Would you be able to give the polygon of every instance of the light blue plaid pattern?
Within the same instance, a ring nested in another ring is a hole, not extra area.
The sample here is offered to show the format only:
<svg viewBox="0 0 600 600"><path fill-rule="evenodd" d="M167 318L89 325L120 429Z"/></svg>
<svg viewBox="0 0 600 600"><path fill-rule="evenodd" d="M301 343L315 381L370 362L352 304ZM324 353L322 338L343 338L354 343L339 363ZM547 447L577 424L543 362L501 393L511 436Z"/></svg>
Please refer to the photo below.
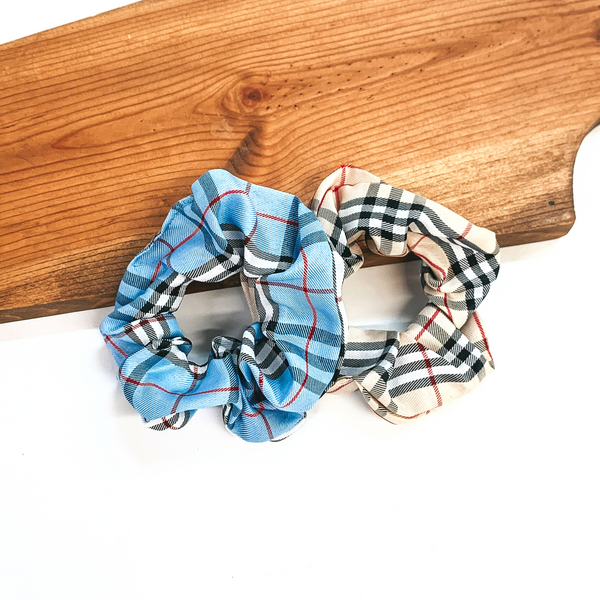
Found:
<svg viewBox="0 0 600 600"><path fill-rule="evenodd" d="M243 439L254 442L283 439L301 422L330 384L338 367L344 328L338 304L344 272L336 262L330 244L316 216L294 196L247 183L222 170L209 171L192 185L192 194L176 204L169 213L159 234L129 265L118 290L115 310L101 323L101 332L118 366L118 377L125 397L153 429L179 429L200 408L222 405L226 427ZM245 330L241 340L220 336L213 340L208 362L200 366L187 359L192 343L182 334L174 315L190 281L216 282L241 272L245 291L259 319Z"/></svg>

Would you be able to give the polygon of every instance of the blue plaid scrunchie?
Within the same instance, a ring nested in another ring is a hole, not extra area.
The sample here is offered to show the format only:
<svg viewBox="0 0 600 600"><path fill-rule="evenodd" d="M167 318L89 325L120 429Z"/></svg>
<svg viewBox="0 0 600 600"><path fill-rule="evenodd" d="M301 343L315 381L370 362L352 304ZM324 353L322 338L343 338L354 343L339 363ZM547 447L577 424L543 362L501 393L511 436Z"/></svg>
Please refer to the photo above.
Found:
<svg viewBox="0 0 600 600"><path fill-rule="evenodd" d="M245 182L220 169L208 172L192 185L192 194L177 203L169 213L159 234L129 265L118 290L115 309L101 324L101 332L118 366L118 376L124 395L152 429L180 429L200 407L223 406L224 420L229 430L247 441L258 442L281 439L289 435L330 385L338 364L343 336L343 324L339 306L343 271L316 216L294 196ZM214 338L208 362L200 366L187 358L193 345L183 335L174 316L190 281L217 282L240 272L246 295L250 297L259 319L245 330L241 340L222 336Z"/></svg>

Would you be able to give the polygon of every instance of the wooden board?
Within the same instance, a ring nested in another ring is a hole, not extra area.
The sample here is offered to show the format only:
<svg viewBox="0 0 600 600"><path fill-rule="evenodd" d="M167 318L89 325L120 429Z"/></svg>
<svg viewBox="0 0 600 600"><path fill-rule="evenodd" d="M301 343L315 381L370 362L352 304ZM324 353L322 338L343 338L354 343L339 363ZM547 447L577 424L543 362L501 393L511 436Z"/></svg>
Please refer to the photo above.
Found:
<svg viewBox="0 0 600 600"><path fill-rule="evenodd" d="M0 322L110 305L128 261L154 236L171 205L189 193L190 184L207 169L221 167L251 181L294 193L307 203L321 180L341 163L350 163L375 173L387 181L430 198L497 232L502 246L563 236L573 224L572 177L574 158L580 142L600 116L600 9L597 1L480 0L431 2L418 0L318 1L149 0L0 46L0 259L2 271Z"/></svg>

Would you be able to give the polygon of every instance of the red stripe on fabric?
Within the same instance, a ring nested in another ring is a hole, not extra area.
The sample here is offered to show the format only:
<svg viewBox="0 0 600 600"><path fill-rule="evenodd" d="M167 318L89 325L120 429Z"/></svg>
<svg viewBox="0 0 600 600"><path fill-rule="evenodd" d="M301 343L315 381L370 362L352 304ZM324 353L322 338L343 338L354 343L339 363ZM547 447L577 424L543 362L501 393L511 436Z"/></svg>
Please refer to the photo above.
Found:
<svg viewBox="0 0 600 600"><path fill-rule="evenodd" d="M430 381L434 390L438 403L438 407L442 405L441 395L438 388L434 375L430 360L427 355L424 346L418 343L419 348L423 356L424 361L429 375Z"/></svg>
<svg viewBox="0 0 600 600"><path fill-rule="evenodd" d="M444 293L444 303L445 307L448 312L448 315L451 320L453 320L452 314L447 301L447 294ZM439 292L439 287L438 290Z"/></svg>
<svg viewBox="0 0 600 600"><path fill-rule="evenodd" d="M194 231L175 246L164 256L159 261L156 268L150 283L153 283L158 273L162 261L166 259L169 267L171 267L169 260L172 253L178 248L187 242L199 232L203 226L204 221L208 212L212 207L215 204L227 196L238 193L248 195L251 185L252 184L248 183L245 190L238 189L234 190L229 190L218 196L209 202L201 217L200 222Z"/></svg>
<svg viewBox="0 0 600 600"><path fill-rule="evenodd" d="M300 387L291 400L282 406L282 409L292 404L297 398L305 386L308 378L309 365L308 354L309 346L316 330L317 320L317 313L310 299L307 286L308 270L307 258L303 248L301 248L301 253L304 265L303 274L303 283L305 296L313 314L313 323L305 347L305 377Z"/></svg>
<svg viewBox="0 0 600 600"><path fill-rule="evenodd" d="M109 343L122 355L127 358L128 355L113 342L108 335L105 335L104 337L105 341Z"/></svg>
<svg viewBox="0 0 600 600"><path fill-rule="evenodd" d="M299 226L299 223L295 221L289 220L269 214L257 212L257 215L263 217L294 226Z"/></svg>
<svg viewBox="0 0 600 600"><path fill-rule="evenodd" d="M444 279L445 277L446 279L446 272L440 267L428 259L424 256L417 253L416 253L413 248L413 253L417 256L442 273Z"/></svg>
<svg viewBox="0 0 600 600"><path fill-rule="evenodd" d="M242 414L247 417L254 417L259 416L262 418L266 428L269 439L272 440L273 438L272 430L270 426L269 421L263 413L265 408L262 402L259 403L260 410L254 413L249 413L242 411Z"/></svg>
<svg viewBox="0 0 600 600"><path fill-rule="evenodd" d="M158 262L156 266L152 277L150 283L154 282L158 274L162 260L165 257L162 257ZM164 256L168 256L174 249L171 245L161 238L158 238L157 242L158 241L163 243L171 250Z"/></svg>
<svg viewBox="0 0 600 600"><path fill-rule="evenodd" d="M483 327L480 321L476 312L473 312L472 315L473 316L481 334L485 346L489 354L491 359L493 360L493 358Z"/></svg>
<svg viewBox="0 0 600 600"><path fill-rule="evenodd" d="M174 404L171 411L171 415L177 412L177 408L182 398L191 392L197 381L195 377L194 378L187 392L179 395Z"/></svg>
<svg viewBox="0 0 600 600"><path fill-rule="evenodd" d="M325 198L325 196L329 190L329 188L323 195L317 208L316 215L318 216L319 213Z"/></svg>
<svg viewBox="0 0 600 600"><path fill-rule="evenodd" d="M357 168L349 164L345 164L338 167L342 169L341 183L338 185L333 185L328 188L323 195L320 202L316 212L317 216L324 201L326 195L330 191L334 193L336 197L336 207L339 212L340 204L338 194L339 188L345 185L345 174L347 168Z"/></svg>
<svg viewBox="0 0 600 600"><path fill-rule="evenodd" d="M346 170L346 166L342 166L342 172L340 185L335 188L336 204L336 210L339 212L341 202L339 196L339 189L345 185Z"/></svg>
<svg viewBox="0 0 600 600"><path fill-rule="evenodd" d="M244 244L248 244L248 243L253 236L257 228L258 220L255 220L255 222L253 228L250 233L246 236L244 240Z"/></svg>
<svg viewBox="0 0 600 600"><path fill-rule="evenodd" d="M428 411L430 410L424 411L415 415L409 416L400 415L391 411L384 406L388 412L390 412L396 417L407 420L413 419L418 417L423 414L427 414L431 411Z"/></svg>
<svg viewBox="0 0 600 600"><path fill-rule="evenodd" d="M456 238L457 241L459 241L465 238L468 234L472 227L472 223L469 222L463 233Z"/></svg>
<svg viewBox="0 0 600 600"><path fill-rule="evenodd" d="M128 324L130 325L125 326L123 331L117 334L114 334L110 337L121 337L130 333L140 327L142 327L147 324L155 322L158 323L166 321L166 318L162 315L157 316L159 317L144 319L140 321L134 325Z"/></svg>
<svg viewBox="0 0 600 600"><path fill-rule="evenodd" d="M257 411L253 413L249 413L241 410L241 414L248 417L255 417L260 415L265 409L264 404L260 401L259 404L260 410Z"/></svg>
<svg viewBox="0 0 600 600"><path fill-rule="evenodd" d="M142 387L153 387L162 391L168 394L177 396L181 396L181 393L172 392L156 384L149 382L141 382L133 379L126 376L119 370L119 376L123 381ZM187 396L193 396L206 394L211 393L227 392L236 391L240 391L240 387L230 387L226 388L217 388L209 390L197 392L192 394L188 393Z"/></svg>
<svg viewBox="0 0 600 600"><path fill-rule="evenodd" d="M162 417L162 420L165 426L170 429L175 430L180 430L183 426L184 425L178 426L174 426L169 423L167 418L166 417ZM185 425L185 420L184 423Z"/></svg>
<svg viewBox="0 0 600 600"><path fill-rule="evenodd" d="M429 414L430 410L428 410L417 414L416 415L408 416L399 415L395 413L392 413L396 416L400 418L405 419L407 420L416 418L422 415L423 414Z"/></svg>
<svg viewBox="0 0 600 600"><path fill-rule="evenodd" d="M351 380L345 382L341 385L332 389L331 389L326 393L334 393L342 389L353 382L354 380L351 379Z"/></svg>
<svg viewBox="0 0 600 600"><path fill-rule="evenodd" d="M326 196L328 192L333 191L333 190L335 186L330 186L325 192L322 197L316 212L317 216L322 206Z"/></svg>
<svg viewBox="0 0 600 600"><path fill-rule="evenodd" d="M168 248L172 250L173 248L171 244L170 244L165 240L161 238L157 238L156 241L165 244Z"/></svg>
<svg viewBox="0 0 600 600"><path fill-rule="evenodd" d="M270 440L274 439L273 438L273 436L271 428L269 423L265 415L261 412L260 415L262 418L264 422Z"/></svg>
<svg viewBox="0 0 600 600"><path fill-rule="evenodd" d="M280 282L265 281L261 280L257 280L254 282L258 285L263 285L268 287L272 286L279 287L283 287L316 294L325 294L334 293L334 289L314 289L296 285Z"/></svg>
<svg viewBox="0 0 600 600"><path fill-rule="evenodd" d="M371 251L372 252L380 256L389 256L389 255L379 251L376 246L373 250L373 248L369 248Z"/></svg>
<svg viewBox="0 0 600 600"><path fill-rule="evenodd" d="M200 222L197 227L195 231L185 238L172 249L175 250L181 246L195 236L202 227L205 219L208 212L214 205L225 197L234 194L239 193L248 195L250 184L248 184L245 190L238 189L234 190L229 190L218 196L211 201L209 203L203 213Z"/></svg>
<svg viewBox="0 0 600 600"><path fill-rule="evenodd" d="M425 331L426 331L437 316L439 314L440 310L441 309L437 308L432 316L422 328L420 332L415 336L415 340L418 341Z"/></svg>
<svg viewBox="0 0 600 600"><path fill-rule="evenodd" d="M413 252L415 247L416 248L419 245L421 241L427 237L428 236L423 235L422 236L422 237L410 248Z"/></svg>
<svg viewBox="0 0 600 600"><path fill-rule="evenodd" d="M150 283L153 283L155 280L157 276L160 269L160 266L164 257L168 255L168 254L164 256L158 261L158 262L153 273ZM172 252L172 251L173 250L169 251Z"/></svg>

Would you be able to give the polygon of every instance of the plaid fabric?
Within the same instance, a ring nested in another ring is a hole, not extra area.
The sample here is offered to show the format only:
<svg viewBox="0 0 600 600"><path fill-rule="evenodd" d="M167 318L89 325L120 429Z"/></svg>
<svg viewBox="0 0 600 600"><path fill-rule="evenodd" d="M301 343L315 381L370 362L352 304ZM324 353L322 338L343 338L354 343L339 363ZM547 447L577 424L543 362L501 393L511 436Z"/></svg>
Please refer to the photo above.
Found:
<svg viewBox="0 0 600 600"><path fill-rule="evenodd" d="M348 326L337 379L328 391L334 393L359 388L370 406L377 414L392 422L415 417L473 389L494 367L485 332L476 310L500 271L496 256L499 250L495 236L491 231L477 227L443 206L407 191L392 187L373 175L347 164L339 168L322 182L313 198L312 205L336 253L343 259L346 278L361 267L363 258L358 242L364 235L370 250L383 255L402 256L411 251L422 259L421 282L429 302L405 332L362 330Z"/></svg>
<svg viewBox="0 0 600 600"><path fill-rule="evenodd" d="M227 429L250 442L282 439L293 430L329 386L338 363L343 335L342 315L338 307L342 278L328 241L315 215L292 195L249 184L224 171L214 169L192 184L192 194L179 202L171 209L161 230L151 243L130 263L119 288L114 311L102 322L101 332L118 366L118 376L124 395L152 429L160 430L183 428L199 407L222 406ZM192 344L181 332L174 315L190 281L216 282L241 272L246 294L251 298L258 319L243 332L242 340L222 336L214 338L207 363L199 365L187 360Z"/></svg>

